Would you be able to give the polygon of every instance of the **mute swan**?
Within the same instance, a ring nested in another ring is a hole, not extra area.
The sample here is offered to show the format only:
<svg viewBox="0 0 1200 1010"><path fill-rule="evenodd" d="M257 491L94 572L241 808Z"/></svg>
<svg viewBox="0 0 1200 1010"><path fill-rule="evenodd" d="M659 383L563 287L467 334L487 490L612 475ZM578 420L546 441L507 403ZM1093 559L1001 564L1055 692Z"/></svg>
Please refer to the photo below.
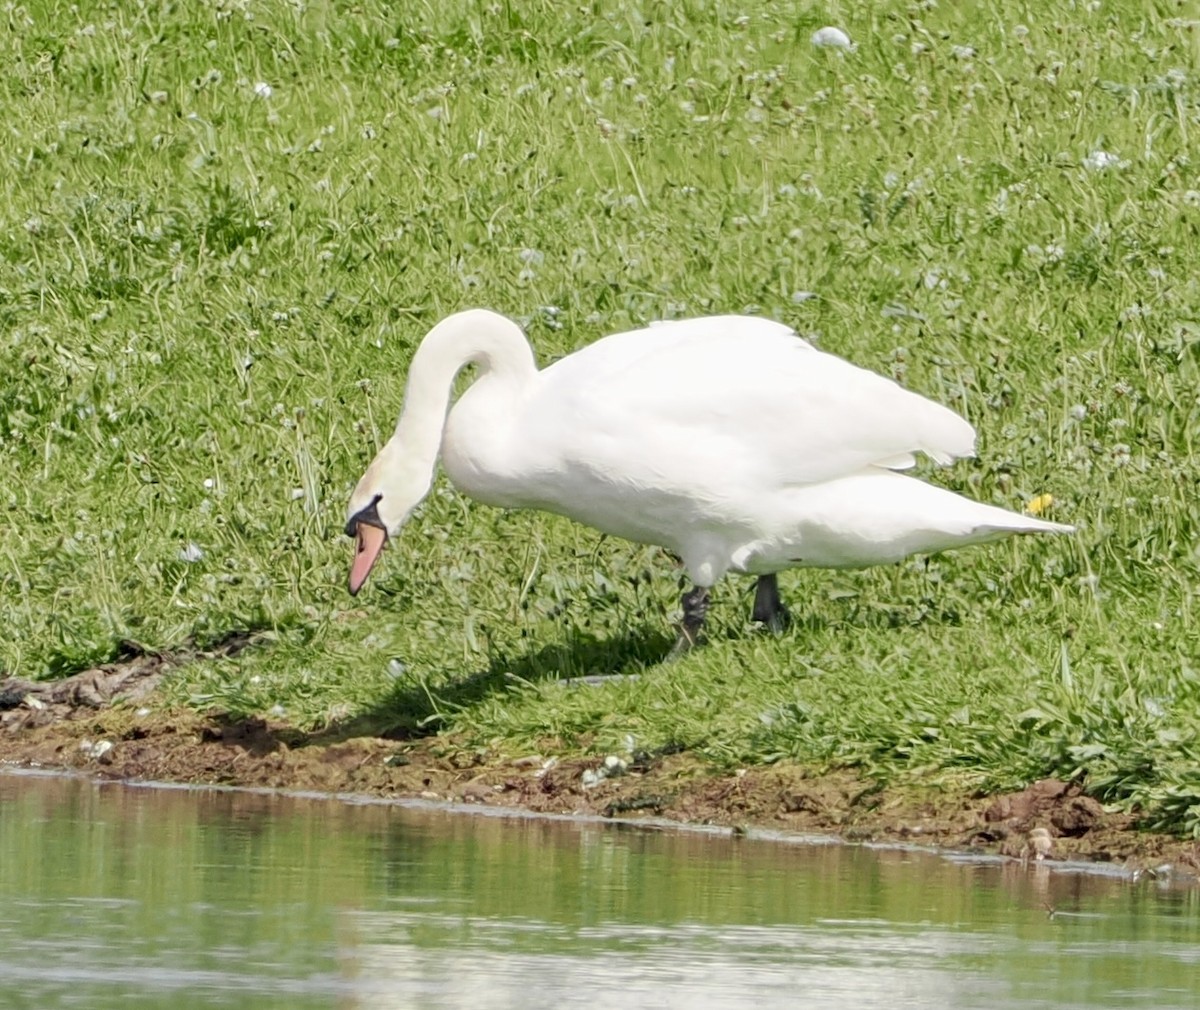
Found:
<svg viewBox="0 0 1200 1010"><path fill-rule="evenodd" d="M901 473L920 451L942 464L974 453L975 430L956 413L871 372L816 349L780 323L754 317L722 316L669 322L606 337L539 371L530 344L517 324L489 310L469 310L449 316L428 332L411 362L403 410L393 435L373 460L350 497L346 533L357 541L348 588L357 595L389 537L394 537L430 488L439 449L446 472L458 490L491 506L546 509L632 541L663 546L678 555L695 586L684 595L680 650L697 640L707 610L709 589L728 571L758 575L753 617L778 631L788 620L776 584L776 572L793 567L864 567L1019 533L1070 532L1073 528L969 500ZM466 364L477 365L477 378L451 407L452 381Z"/></svg>

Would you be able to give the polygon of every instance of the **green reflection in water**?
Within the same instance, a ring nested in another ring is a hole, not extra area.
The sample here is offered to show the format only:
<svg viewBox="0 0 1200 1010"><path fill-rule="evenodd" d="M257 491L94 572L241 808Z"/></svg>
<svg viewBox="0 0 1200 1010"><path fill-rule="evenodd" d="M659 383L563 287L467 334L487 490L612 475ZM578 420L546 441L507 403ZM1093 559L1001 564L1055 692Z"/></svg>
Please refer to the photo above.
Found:
<svg viewBox="0 0 1200 1010"><path fill-rule="evenodd" d="M0 776L0 1007L87 1006L581 1007L770 1005L802 996L805 1006L1022 1007L1194 1007L1200 997L1200 909L1195 892L1009 864L960 863L920 853L835 846L796 846L588 824L509 819L265 795L131 788L60 779Z"/></svg>

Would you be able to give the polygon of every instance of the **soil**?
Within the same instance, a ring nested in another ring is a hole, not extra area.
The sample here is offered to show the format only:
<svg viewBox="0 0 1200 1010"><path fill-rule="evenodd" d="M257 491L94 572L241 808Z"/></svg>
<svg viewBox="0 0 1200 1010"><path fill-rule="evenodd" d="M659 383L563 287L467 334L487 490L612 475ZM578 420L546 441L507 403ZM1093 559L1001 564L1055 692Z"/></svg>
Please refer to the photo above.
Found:
<svg viewBox="0 0 1200 1010"><path fill-rule="evenodd" d="M688 753L641 753L603 758L563 756L550 740L543 754L510 754L470 748L446 735L404 740L354 735L346 728L307 733L287 724L156 707L154 689L162 673L201 654L237 652L250 642L241 636L206 650L190 647L165 655L142 652L131 644L123 660L50 684L0 678L0 765L83 771L99 778L254 787L473 803L543 812L597 815L625 820L643 818L726 826L736 831L757 829L990 852L1013 857L1104 862L1190 881L1200 880L1200 843L1139 830L1131 814L1109 812L1074 784L1046 779L1012 795L982 796L945 787L883 788L848 771L820 772L786 763L721 773Z"/></svg>

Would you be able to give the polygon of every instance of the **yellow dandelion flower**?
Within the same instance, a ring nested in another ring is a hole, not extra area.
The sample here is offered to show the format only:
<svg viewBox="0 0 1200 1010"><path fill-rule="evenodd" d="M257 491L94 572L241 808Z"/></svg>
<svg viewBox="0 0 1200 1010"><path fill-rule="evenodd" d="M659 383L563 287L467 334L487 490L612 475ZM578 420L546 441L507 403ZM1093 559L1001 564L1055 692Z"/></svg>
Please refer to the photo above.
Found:
<svg viewBox="0 0 1200 1010"><path fill-rule="evenodd" d="M1030 515L1039 516L1047 512L1053 504L1054 500L1053 496L1048 493L1042 493L1032 498L1027 504L1025 508L1025 512Z"/></svg>

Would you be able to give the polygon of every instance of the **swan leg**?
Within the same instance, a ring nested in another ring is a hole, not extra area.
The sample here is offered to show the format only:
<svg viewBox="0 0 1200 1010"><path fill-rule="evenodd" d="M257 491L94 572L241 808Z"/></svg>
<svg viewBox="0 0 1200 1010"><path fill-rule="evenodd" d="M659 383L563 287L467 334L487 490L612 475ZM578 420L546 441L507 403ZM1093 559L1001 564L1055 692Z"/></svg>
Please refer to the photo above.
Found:
<svg viewBox="0 0 1200 1010"><path fill-rule="evenodd" d="M668 657L673 659L684 654L698 643L703 625L709 606L709 587L696 586L682 596L681 603L683 614L679 636Z"/></svg>
<svg viewBox="0 0 1200 1010"><path fill-rule="evenodd" d="M790 623L790 614L780 598L776 575L772 574L758 577L752 614L753 621L763 624L771 633L778 634L786 630Z"/></svg>

